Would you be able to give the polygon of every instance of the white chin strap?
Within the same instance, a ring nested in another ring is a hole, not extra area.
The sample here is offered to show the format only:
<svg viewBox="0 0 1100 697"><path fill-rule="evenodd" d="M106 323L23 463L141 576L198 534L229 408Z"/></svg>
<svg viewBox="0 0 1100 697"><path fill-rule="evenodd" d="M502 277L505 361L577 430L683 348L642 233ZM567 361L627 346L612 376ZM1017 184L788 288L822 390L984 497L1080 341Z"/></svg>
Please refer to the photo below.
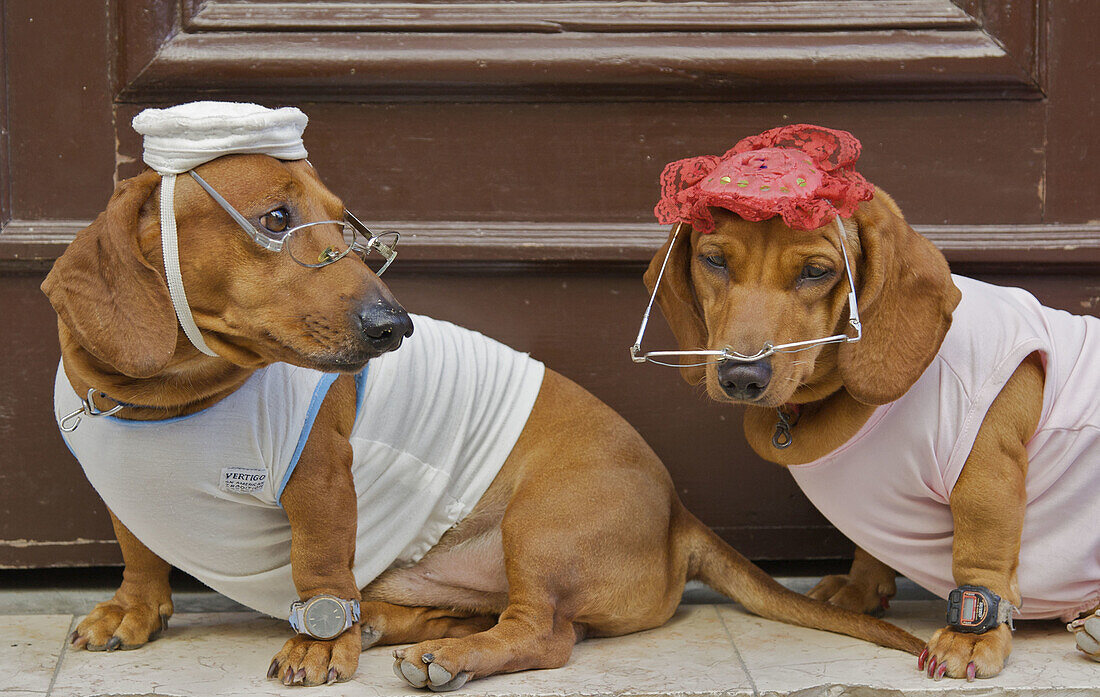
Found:
<svg viewBox="0 0 1100 697"><path fill-rule="evenodd" d="M181 327L187 337L198 350L207 355L217 357L216 353L207 346L194 320L188 304L184 289L180 267L177 236L177 229L174 211L174 191L176 179L176 174L162 174L160 205L160 216L163 258L170 296Z"/></svg>

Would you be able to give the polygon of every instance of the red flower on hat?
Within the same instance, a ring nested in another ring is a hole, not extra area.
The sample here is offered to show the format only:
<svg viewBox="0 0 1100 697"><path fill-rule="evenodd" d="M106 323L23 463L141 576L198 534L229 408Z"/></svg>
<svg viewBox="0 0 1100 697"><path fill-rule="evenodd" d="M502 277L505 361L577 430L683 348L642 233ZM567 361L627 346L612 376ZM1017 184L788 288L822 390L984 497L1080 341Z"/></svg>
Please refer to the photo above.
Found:
<svg viewBox="0 0 1100 697"><path fill-rule="evenodd" d="M836 215L851 216L860 202L873 197L873 186L853 169L862 149L859 141L848 132L804 124L776 128L742 140L721 157L703 156L668 163L661 175L661 198L654 210L659 223L688 222L702 233L713 232L715 222L708 208L713 206L727 209L750 221L760 221L779 215L791 228L809 230L819 228Z"/></svg>

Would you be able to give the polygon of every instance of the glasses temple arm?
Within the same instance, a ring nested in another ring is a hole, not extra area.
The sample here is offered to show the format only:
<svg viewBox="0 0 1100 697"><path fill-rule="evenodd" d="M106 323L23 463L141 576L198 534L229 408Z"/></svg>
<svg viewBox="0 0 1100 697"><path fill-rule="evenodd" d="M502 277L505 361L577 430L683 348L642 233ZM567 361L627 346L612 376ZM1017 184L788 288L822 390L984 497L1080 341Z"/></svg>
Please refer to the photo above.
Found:
<svg viewBox="0 0 1100 697"><path fill-rule="evenodd" d="M230 216L235 222L254 238L257 236L257 231L254 225L240 213L210 185L193 170L187 172Z"/></svg>
<svg viewBox="0 0 1100 697"><path fill-rule="evenodd" d="M349 210L345 208L344 213L346 220L361 233L369 238L374 236L372 232Z"/></svg>
<svg viewBox="0 0 1100 697"><path fill-rule="evenodd" d="M847 341L852 342L860 340L862 336L862 328L859 316L856 296L856 292L850 259L846 249L845 240L846 233L841 219L838 214L835 219L840 233L840 242L841 250L844 256L846 273L850 289L848 294L849 312L849 324L856 332L856 336L847 338Z"/></svg>
<svg viewBox="0 0 1100 697"><path fill-rule="evenodd" d="M668 263L676 240L683 226L683 223L677 223L673 230L669 246L653 288L649 301L645 310L640 328L634 343L630 348L631 357L634 362L645 362L646 359L637 355L640 350L640 345L649 320L652 308L656 298L656 294Z"/></svg>

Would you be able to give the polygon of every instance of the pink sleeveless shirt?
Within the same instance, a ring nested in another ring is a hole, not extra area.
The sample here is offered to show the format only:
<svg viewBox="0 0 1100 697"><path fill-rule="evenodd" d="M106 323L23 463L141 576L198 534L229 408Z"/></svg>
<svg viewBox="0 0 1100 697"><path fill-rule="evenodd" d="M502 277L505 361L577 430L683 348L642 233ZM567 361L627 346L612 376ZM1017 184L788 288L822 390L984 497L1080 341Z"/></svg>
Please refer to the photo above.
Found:
<svg viewBox="0 0 1100 697"><path fill-rule="evenodd" d="M1027 502L1017 575L1023 600L1019 616L1025 619L1058 617L1066 621L1100 603L1100 387L1100 319L1047 308L1024 290L994 286L964 277L952 277L962 296L938 355L910 390L895 402L879 407L851 440L827 456L789 469L808 498L837 528L867 552L944 599L956 585L952 573L953 523L948 500L991 403L1027 354L1039 351L1046 371L1043 404L1038 430L1028 444Z"/></svg>

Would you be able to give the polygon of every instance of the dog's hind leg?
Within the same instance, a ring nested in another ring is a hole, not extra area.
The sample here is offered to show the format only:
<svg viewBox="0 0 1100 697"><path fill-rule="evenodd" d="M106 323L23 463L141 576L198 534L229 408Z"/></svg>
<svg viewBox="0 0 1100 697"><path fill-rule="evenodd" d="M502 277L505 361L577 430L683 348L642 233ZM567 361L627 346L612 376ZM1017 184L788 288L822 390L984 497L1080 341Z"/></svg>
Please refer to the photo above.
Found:
<svg viewBox="0 0 1100 697"><path fill-rule="evenodd" d="M489 630L461 639L444 639L421 642L409 648L395 651L395 673L415 687L428 687L434 691L447 691L460 688L472 677L530 669L560 667L566 663L579 636L573 623L558 616L552 604L521 601L512 605L496 626Z"/></svg>
<svg viewBox="0 0 1100 697"><path fill-rule="evenodd" d="M395 651L395 673L415 687L428 687L437 691L458 689L471 677L535 668L557 667L567 661L577 637L570 619L562 616L546 583L556 583L555 577L571 563L571 545L561 544L571 533L560 525L541 518L530 506L513 501L499 529L428 556L416 566L392 572L364 590L364 598L381 593L409 602L418 597L424 602L467 608L460 611L411 607L372 602L364 612L382 609L380 642L418 641L414 647ZM495 557L470 551L479 547L497 548ZM476 576L481 583L462 584L462 579ZM365 622L376 622L364 614Z"/></svg>
<svg viewBox="0 0 1100 697"><path fill-rule="evenodd" d="M364 650L376 645L413 643L434 639L463 637L489 629L498 622L496 614L483 614L438 607L404 606L385 602L365 600L361 606L362 628L362 645Z"/></svg>
<svg viewBox="0 0 1100 697"><path fill-rule="evenodd" d="M613 635L655 627L671 617L680 600L687 562L669 557L669 511L674 495L669 477L641 437L607 407L566 379L549 371L525 429L493 486L511 494L499 528L507 593L498 624L487 630L462 638L426 640L397 653L396 672L410 684L439 691L456 689L471 678L521 670L560 667L569 660L575 642L586 635Z"/></svg>
<svg viewBox="0 0 1100 697"><path fill-rule="evenodd" d="M445 638L422 641L409 648L395 651L394 673L416 687L428 687L435 691L447 691L461 688L470 678L529 669L560 667L568 661L574 644L580 637L579 628L556 607L552 596L543 589L535 589L528 594L515 596L494 627L462 638Z"/></svg>
<svg viewBox="0 0 1100 697"><path fill-rule="evenodd" d="M99 603L87 617L80 622L69 639L74 647L97 651L127 650L137 648L152 640L165 628L173 612L169 582L170 565L147 548L111 512L111 518L123 555L125 565L122 584L111 600Z"/></svg>
<svg viewBox="0 0 1100 697"><path fill-rule="evenodd" d="M880 618L889 606L889 601L896 593L896 572L891 568L857 546L854 559L848 574L826 576L812 589L807 593L809 597L829 603L855 612L859 612Z"/></svg>

